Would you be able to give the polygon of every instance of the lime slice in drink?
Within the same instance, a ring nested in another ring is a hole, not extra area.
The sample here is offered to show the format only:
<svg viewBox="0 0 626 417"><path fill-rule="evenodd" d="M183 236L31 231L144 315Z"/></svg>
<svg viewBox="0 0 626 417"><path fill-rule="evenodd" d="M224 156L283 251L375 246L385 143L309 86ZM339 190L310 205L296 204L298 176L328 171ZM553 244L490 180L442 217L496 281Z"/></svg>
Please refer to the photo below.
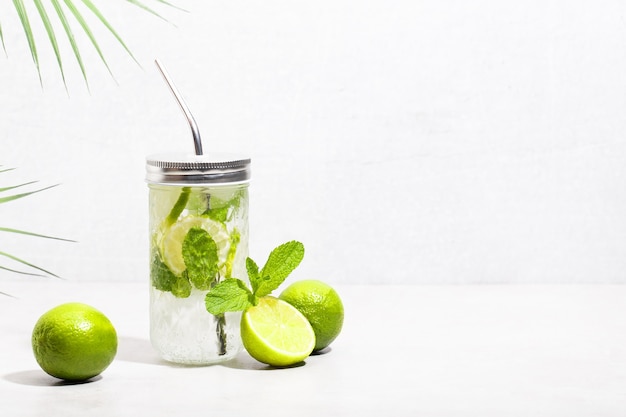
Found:
<svg viewBox="0 0 626 417"><path fill-rule="evenodd" d="M186 268L183 257L182 250L183 241L191 228L198 227L203 229L208 232L217 245L218 251L218 258L221 266L225 261L230 247L230 241L228 233L225 226L221 223L204 216L186 216L165 229L162 236L160 244L160 248L163 261L170 270L176 275L180 275Z"/></svg>
<svg viewBox="0 0 626 417"><path fill-rule="evenodd" d="M241 323L241 335L244 346L250 355L257 360L270 365L283 367L295 364L302 361L310 355L315 345L315 334L309 322L297 309L286 302L273 297L260 297L258 305L249 308L243 313Z"/></svg>

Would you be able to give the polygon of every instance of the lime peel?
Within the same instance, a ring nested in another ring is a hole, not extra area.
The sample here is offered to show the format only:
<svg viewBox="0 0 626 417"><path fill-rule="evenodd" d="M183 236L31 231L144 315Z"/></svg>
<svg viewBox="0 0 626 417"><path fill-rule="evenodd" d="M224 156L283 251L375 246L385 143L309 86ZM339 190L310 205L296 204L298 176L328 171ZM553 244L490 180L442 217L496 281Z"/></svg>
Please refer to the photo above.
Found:
<svg viewBox="0 0 626 417"><path fill-rule="evenodd" d="M344 318L344 309L343 304L337 292L330 285L318 280L302 280L293 283L282 292L279 297L282 300L287 302L292 305L302 313L309 321L316 335L316 345L314 351L318 351L323 349L330 345L337 337L342 329Z"/></svg>
<svg viewBox="0 0 626 417"><path fill-rule="evenodd" d="M117 334L111 322L102 312L88 305L80 303L64 303L43 314L34 326L31 341L33 351L36 361L45 372L52 376L69 381L82 381L95 377L104 371L112 362L117 352Z"/></svg>

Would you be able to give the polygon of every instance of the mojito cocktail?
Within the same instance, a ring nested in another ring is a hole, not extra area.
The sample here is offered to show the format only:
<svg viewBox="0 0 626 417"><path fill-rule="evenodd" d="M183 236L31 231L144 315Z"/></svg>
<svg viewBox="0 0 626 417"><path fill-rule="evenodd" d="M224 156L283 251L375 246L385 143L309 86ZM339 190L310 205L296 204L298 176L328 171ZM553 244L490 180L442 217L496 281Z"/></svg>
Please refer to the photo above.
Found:
<svg viewBox="0 0 626 417"><path fill-rule="evenodd" d="M159 181L151 181L149 172L150 276L150 332L152 344L164 359L174 362L199 365L220 362L231 358L242 349L239 329L240 313L227 313L215 316L207 312L205 301L206 294L213 286L227 278L246 276L245 261L248 254L248 181L234 181L226 175L227 182L221 174L211 180L212 176L193 181L186 177L175 176L176 183L169 183L166 175ZM205 170L199 169L201 175L225 169L219 165L210 165ZM193 163L188 171L198 176L198 165Z"/></svg>

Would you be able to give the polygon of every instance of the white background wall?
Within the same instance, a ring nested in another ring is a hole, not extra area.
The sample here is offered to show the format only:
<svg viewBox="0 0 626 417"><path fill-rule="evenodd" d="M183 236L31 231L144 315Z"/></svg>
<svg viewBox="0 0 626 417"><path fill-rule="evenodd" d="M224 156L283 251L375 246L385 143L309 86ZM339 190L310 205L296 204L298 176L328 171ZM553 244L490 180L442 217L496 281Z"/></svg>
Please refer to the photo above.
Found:
<svg viewBox="0 0 626 417"><path fill-rule="evenodd" d="M188 126L152 62L159 56L183 92L203 132L205 149L244 151L254 159L251 193L251 256L262 262L272 247L289 239L304 241L308 252L296 278L313 277L336 283L626 282L626 3L620 0L580 1L413 0L223 1L174 0L191 13L156 7L176 25L165 23L121 0L97 2L136 55L140 69L101 27L93 25L118 84L112 80L85 39L79 38L91 83L88 93L66 42L62 40L69 93L65 90L40 24L35 26L40 42L42 90L11 2L2 2L0 13L8 56L0 58L0 164L19 168L0 175L0 186L39 178L42 185L62 184L37 196L0 206L0 224L75 239L77 243L52 242L0 234L0 248L46 267L71 280L147 280L147 188L143 180L145 155L162 150L193 151ZM0 279L17 278L0 272Z"/></svg>

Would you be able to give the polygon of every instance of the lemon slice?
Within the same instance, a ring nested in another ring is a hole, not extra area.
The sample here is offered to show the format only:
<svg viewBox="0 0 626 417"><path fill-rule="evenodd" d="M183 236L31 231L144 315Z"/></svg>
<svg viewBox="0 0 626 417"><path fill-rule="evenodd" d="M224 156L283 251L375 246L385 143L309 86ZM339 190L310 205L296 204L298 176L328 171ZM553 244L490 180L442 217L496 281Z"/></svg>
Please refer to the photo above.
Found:
<svg viewBox="0 0 626 417"><path fill-rule="evenodd" d="M249 308L243 313L241 323L241 335L244 346L250 355L257 360L270 365L283 367L295 364L302 361L310 355L315 345L315 334L308 320L297 309L286 302L276 298L267 296L260 298L257 305Z"/></svg>
<svg viewBox="0 0 626 417"><path fill-rule="evenodd" d="M197 216L186 216L165 229L161 238L160 247L163 261L170 270L176 275L180 275L184 272L186 268L183 257L182 250L183 241L191 228L198 227L204 229L210 235L217 245L219 264L222 267L227 257L230 246L230 242L229 235L224 225L207 217Z"/></svg>

